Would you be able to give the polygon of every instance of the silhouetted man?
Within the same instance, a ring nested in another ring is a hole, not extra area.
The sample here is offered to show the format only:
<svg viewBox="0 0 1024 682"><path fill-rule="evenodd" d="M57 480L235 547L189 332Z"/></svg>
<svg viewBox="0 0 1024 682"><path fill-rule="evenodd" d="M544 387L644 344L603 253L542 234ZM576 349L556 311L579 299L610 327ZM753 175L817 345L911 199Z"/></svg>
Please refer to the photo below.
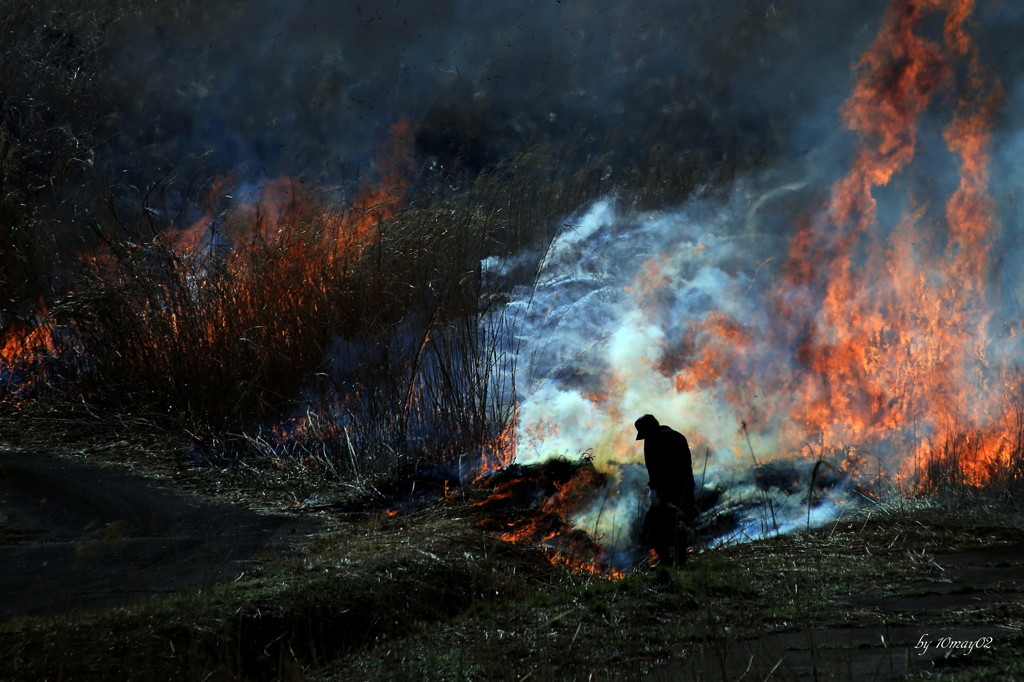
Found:
<svg viewBox="0 0 1024 682"><path fill-rule="evenodd" d="M690 450L685 436L667 426L661 425L653 415L647 414L636 420L637 440L643 440L645 462L649 476L649 487L654 492L651 507L645 518L643 528L643 542L657 552L660 562L683 564L686 560L686 549L689 540L690 528L698 513L695 502L695 487Z"/></svg>

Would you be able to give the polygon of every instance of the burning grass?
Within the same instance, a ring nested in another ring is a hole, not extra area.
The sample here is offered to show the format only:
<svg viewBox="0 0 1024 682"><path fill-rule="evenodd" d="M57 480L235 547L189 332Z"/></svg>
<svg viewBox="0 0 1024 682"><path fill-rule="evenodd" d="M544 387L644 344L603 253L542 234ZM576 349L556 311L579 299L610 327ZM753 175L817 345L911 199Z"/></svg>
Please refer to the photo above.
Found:
<svg viewBox="0 0 1024 682"><path fill-rule="evenodd" d="M182 479L271 480L321 479L292 493L299 507L338 510L338 505L309 502L312 491L345 486L363 493L433 466L461 484L483 470L490 490L474 509L488 543L517 542L523 555L538 551L566 575L608 568L607 545L636 534L629 521L605 531L610 498L634 523L642 514L640 476L611 491L637 458L625 413L658 400L695 423L678 425L714 459L704 532L746 541L824 522L847 489L874 505L889 492L1002 503L1020 494L1023 444L1015 322L997 323L986 299L997 225L986 166L1002 87L984 69L969 30L970 2L895 2L860 62L842 117L858 143L839 179L790 183L718 210L662 211L706 181L718 183L769 160L763 154L711 163L719 149L680 151L667 142L631 152L642 161L628 168L588 147L531 148L469 174L418 163L416 122L392 125L367 183L351 192L290 179L217 179L177 188L177 174L132 191L87 181L97 90L66 93L89 102L62 127L17 101L0 128L0 247L0 268L14 303L0 313L0 389L8 412L59 411L71 403L138 416L178 431L166 459L190 465ZM627 658L650 666L668 656L670 638L655 634L617 591L697 616L701 630L673 621L679 641L731 646L734 636L704 604L723 598L728 617L740 618L739 600L764 596L735 584L791 589L710 560L701 573L626 578L598 608L579 609L580 593L536 593L563 610L504 614L522 620L519 632L557 628L584 613L573 633L555 631L550 640L585 661L587 635L610 623L644 632L659 648L652 653L618 641ZM331 602L325 607L288 592L271 596L288 603L268 619L250 614L170 640L172 649L235 651L288 630L265 652L217 653L189 672L247 674L272 659L316 667L366 638L329 649L327 629L361 627L385 637L405 636L426 622L505 602L459 598L396 579L439 613L415 611L392 630L371 620L345 621L346 601L319 580L309 584ZM879 200L897 175L915 190L914 151L928 141L920 123L945 109L950 120L941 136L959 185L943 196L880 218ZM88 15L71 13L43 31L4 22L3 32L21 46L40 41L60 57L73 53L92 86L99 45L72 39L88 29ZM825 594L795 565L792 599L766 603L759 624L819 623ZM472 654L393 658L385 652L362 673L498 672ZM3 53L3 81L57 87L69 75L32 51ZM597 463L566 467L552 459L522 478L514 459L545 439L557 441L543 456L596 448ZM782 571L768 556L788 553L832 579L831 567L774 537L754 557L721 547L707 552L748 559L764 572ZM27 295L42 253L68 258L68 227L78 227L75 264L59 266L59 285ZM754 216L766 203L795 185L808 202L789 225ZM555 651L530 634L515 660L540 653L557 672ZM452 577L460 587L482 580L474 567L461 564ZM202 218L183 220L180 207L205 194ZM788 236L789 244L769 254L755 238ZM651 249L637 273L615 278L642 249ZM320 624L299 644L297 622ZM934 34L934 13L946 16L941 41ZM436 566L410 563L436 583ZM760 220L779 235L751 235ZM416 550L430 561L441 555L433 546ZM388 608L376 595L359 609ZM111 197L105 213L95 208L99 195ZM860 579L839 571L837 583ZM370 531L389 527L382 515ZM878 566L857 566L878 578Z"/></svg>
<svg viewBox="0 0 1024 682"><path fill-rule="evenodd" d="M797 678L795 649L777 651L777 658L750 660L743 652L744 642L772 643L777 633L793 632L827 649L835 647L846 665L819 661L819 670L840 679L860 679L856 674L843 674L858 655L839 642L842 629L863 629L862 649L912 647L918 636L900 632L901 626L922 627L915 619L933 615L845 605L847 597L873 593L883 605L887 594L902 594L914 582L945 577L935 555L981 547L1005 547L1012 530L980 530L988 524L959 512L904 508L840 523L818 532L803 533L706 552L685 570L664 569L631 574L619 581L585 581L545 590L525 602L511 603L469 613L438 627L342 660L319 679L383 679L386 675L417 670L436 675L451 665L461 670L453 679L504 678L501 671L513 668L541 679L585 679L590 674L626 679L667 679L689 678L732 679L750 665L765 673L783 661L782 679ZM927 628L974 624L996 633L1003 614L982 609L965 618L950 615L929 622ZM1000 649L1002 657L982 656L972 662L983 667L1008 665L1016 638L1009 633ZM954 664L935 668L947 671L974 665L962 656ZM888 644L880 644L872 628L888 629ZM904 669L904 673L931 671L931 664L925 668Z"/></svg>
<svg viewBox="0 0 1024 682"><path fill-rule="evenodd" d="M341 466L353 478L378 472L407 457L458 457L492 445L508 424L515 375L512 321L502 309L503 296L517 280L491 281L480 262L496 253L527 249L540 243L555 218L602 187L589 169L569 177L540 149L479 177L468 194L436 195L428 205L402 208L400 193L368 203L378 190L366 188L352 202L342 202L329 192L296 181L267 183L249 204L241 201L215 212L231 185L218 183L207 216L182 233L167 228L148 241L106 238L105 246L87 254L88 271L45 317L4 325L4 378L8 408L27 397L56 404L68 398L123 411L128 406L178 422L210 443L239 432L286 452L334 440ZM528 262L513 277L529 277Z"/></svg>
<svg viewBox="0 0 1024 682"><path fill-rule="evenodd" d="M135 401L197 423L237 426L243 419L263 419L292 397L321 361L335 324L355 302L347 255L326 242L334 233L326 209L310 209L311 214L297 215L289 211L282 222L258 212L251 216L251 234L224 258L200 249L181 251L156 243L138 247L115 247L116 251L98 262L90 282L61 301L57 313L83 349L80 377L83 393L97 401L121 405ZM315 206L311 196L291 195L293 201ZM274 230L267 239L264 230Z"/></svg>

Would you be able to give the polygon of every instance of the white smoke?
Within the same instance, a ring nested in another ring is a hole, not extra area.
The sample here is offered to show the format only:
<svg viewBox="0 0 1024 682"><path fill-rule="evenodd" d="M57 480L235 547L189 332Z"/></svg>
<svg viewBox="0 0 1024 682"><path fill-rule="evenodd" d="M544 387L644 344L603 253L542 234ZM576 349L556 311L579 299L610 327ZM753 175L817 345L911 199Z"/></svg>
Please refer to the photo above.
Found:
<svg viewBox="0 0 1024 682"><path fill-rule="evenodd" d="M801 446L782 424L761 423L756 431L746 428L750 416L737 409L735 391L742 390L751 414L772 397L749 376L749 386L726 386L724 381L685 387L676 386L675 371L703 348L680 348L680 342L712 315L721 315L767 337L768 316L757 279L760 266L771 256L772 240L751 230L751 214L764 208L764 195L742 188L728 202L696 201L675 211L632 214L618 210L614 201L605 198L568 221L541 262L535 283L510 304L521 322L519 368L526 385L520 385L517 461L526 465L555 457L592 456L597 467L611 476L610 488L587 509L579 510L574 521L619 557L635 548L636 524L648 505L641 444L635 440L634 419L649 412L689 437L699 486L730 490L718 507L736 515L738 538L831 519L832 505L817 505L808 516L804 494L774 492L772 499L753 482L753 464L795 454ZM750 349L766 364L785 362L766 347ZM805 183L791 183L784 191L796 191ZM726 339L706 339L707 343L728 344Z"/></svg>
<svg viewBox="0 0 1024 682"><path fill-rule="evenodd" d="M632 425L634 419L648 412L685 433L696 434L695 448L709 447L717 458L739 456L749 447L739 439L743 416L723 407L716 387L678 391L670 367L679 360L668 357L674 343L709 315L721 313L755 327L764 324L751 274L757 267L756 237L738 236L735 207L697 203L676 212L621 215L610 200L598 202L567 226L552 245L541 266L535 287L511 305L523 309L520 360L529 384L522 390L519 424L519 461L529 462L590 451L598 463L637 461L640 452Z"/></svg>

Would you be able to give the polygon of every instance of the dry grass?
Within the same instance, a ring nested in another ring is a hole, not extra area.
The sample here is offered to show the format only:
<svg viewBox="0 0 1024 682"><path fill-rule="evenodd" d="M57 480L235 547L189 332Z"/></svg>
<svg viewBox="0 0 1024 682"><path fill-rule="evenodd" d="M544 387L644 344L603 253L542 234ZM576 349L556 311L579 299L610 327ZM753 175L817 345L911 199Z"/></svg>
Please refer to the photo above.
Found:
<svg viewBox="0 0 1024 682"><path fill-rule="evenodd" d="M476 504L487 491L465 488L420 511L396 512L380 494L346 496L336 483L324 486L315 464L254 462L227 469L174 469L161 448L172 448L156 425L133 418L117 424L80 416L77 420L23 416L2 422L1 438L28 449L53 441L64 443L64 456L123 460L205 495L279 510L318 492L317 503L305 506L329 528L290 560L251 573L234 583L132 607L9 621L0 628L0 674L9 679L116 677L128 669L146 679L507 679L509 669L540 679L645 679L654 674L667 679L699 670L704 679L734 679L749 663L750 646L776 657L755 663L764 672L784 656L788 662L775 677L792 680L805 641L814 641L822 653L818 665L834 679L860 679L839 664L825 663L825 654L850 663L862 654L886 651L877 637L881 632L892 648L911 647L920 635L970 627L999 641L998 651L956 658L926 669L945 679L972 671L1011 671L1021 614L1012 580L986 578L993 570L1011 578L1024 557L1019 511L996 505L955 506L928 499L878 503L817 530L702 551L684 568L635 571L615 580L551 564L543 547L506 544L481 528L488 506Z"/></svg>
<svg viewBox="0 0 1024 682"><path fill-rule="evenodd" d="M988 514L950 512L934 505L921 507L880 508L861 518L842 521L816 532L800 533L704 552L686 569L631 574L619 581L589 580L550 586L522 602L482 607L433 628L344 657L315 679L339 680L432 677L447 679L508 679L508 669L538 679L680 679L737 679L745 671L765 675L784 658L792 662L796 649L776 645L790 633L834 652L848 663L857 658L838 633L863 629L860 650L883 649L874 631L889 632L891 646L913 646L899 628L920 627L924 631L952 627L958 617L919 623L931 613L880 611L857 599L876 594L879 604L924 582L946 580L942 554L1013 546L1021 540L1009 518L994 519ZM980 610L960 624L974 624L998 635L1002 614ZM862 679L842 666L825 662L823 653L818 674L829 679ZM757 643L776 656L770 660L751 660L745 652ZM789 663L776 670L776 679L799 679L797 671ZM984 656L975 659L975 665L988 666L992 661ZM948 671L972 665L962 659Z"/></svg>
<svg viewBox="0 0 1024 682"><path fill-rule="evenodd" d="M52 295L66 284L66 277L77 271L74 253L94 243L89 226L105 213L108 200L120 191L121 179L107 167L105 139L109 136L113 99L103 80L103 59L109 28L140 10L135 0L120 0L99 5L77 3L70 0L9 0L0 13L0 296L0 330L13 318L32 316L40 298Z"/></svg>
<svg viewBox="0 0 1024 682"><path fill-rule="evenodd" d="M353 209L333 194L297 183L278 184L274 199L225 210L205 224L179 235L167 230L147 242L107 239L104 249L87 254L88 270L68 293L55 300L43 323L23 327L47 341L36 354L19 345L20 374L9 376L8 406L21 408L30 396L42 405L83 400L99 409L134 410L180 425L200 437L199 445L227 455L226 440L246 441L260 454L320 455L345 477L357 479L394 468L453 458L477 451L502 433L511 415L515 376L514 324L502 305L509 290L533 277L528 260L499 279L482 270L481 261L497 253L539 253L565 211L598 194L604 187L591 168L569 176L549 150L539 148L477 178L469 190L449 196L432 191L432 201L395 212L390 206ZM8 326L8 339L22 338L18 329Z"/></svg>
<svg viewBox="0 0 1024 682"><path fill-rule="evenodd" d="M660 569L611 580L552 567L535 548L507 545L475 530L475 508L457 497L415 514L371 513L333 519L337 529L319 538L294 559L229 586L135 608L6 623L0 633L8 654L5 671L11 679L35 679L59 673L74 679L132 669L151 678L202 679L509 679L509 670L540 679L636 679L699 672L702 679L735 679L732 673L751 665L744 652L754 644L779 657L752 664L763 673L781 658L791 661L777 671L778 679L797 679L793 659L800 650L778 644L803 637L819 646L819 673L834 679L860 679L841 665L826 663L826 654L853 663L863 651L884 651L875 633L887 633L892 647L912 647L919 633L970 626L991 632L1004 647L1016 640L998 628L1020 613L982 609L937 620L937 612L877 610L866 597L874 594L879 604L917 594L924 583L941 587L952 568L946 557L965 552L1020 548L1021 536L1009 524L976 514L951 513L936 506L886 508L818 530L704 552L687 569ZM1004 669L1010 659L986 654L944 662L935 674ZM863 632L863 641L842 639L848 631ZM104 632L104 646L96 647L95 632Z"/></svg>

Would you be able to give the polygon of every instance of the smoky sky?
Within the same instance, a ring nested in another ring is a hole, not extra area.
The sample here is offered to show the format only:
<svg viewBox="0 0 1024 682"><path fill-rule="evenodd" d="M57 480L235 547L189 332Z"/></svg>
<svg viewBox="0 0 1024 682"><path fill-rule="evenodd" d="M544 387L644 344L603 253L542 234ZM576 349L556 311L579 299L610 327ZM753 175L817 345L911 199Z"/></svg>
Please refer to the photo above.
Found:
<svg viewBox="0 0 1024 682"><path fill-rule="evenodd" d="M119 122L126 147L151 153L199 156L224 171L245 167L253 174L301 174L332 183L359 174L371 163L376 143L394 120L406 119L421 127L420 153L445 165L456 161L477 169L533 143L580 144L596 153L610 148L628 162L653 145L700 148L724 155L759 145L770 149L834 126L835 109L850 86L850 65L872 36L886 3L798 0L723 2L708 0L625 2L620 0L438 1L389 0L197 3L145 13L113 40L111 75L120 93Z"/></svg>

